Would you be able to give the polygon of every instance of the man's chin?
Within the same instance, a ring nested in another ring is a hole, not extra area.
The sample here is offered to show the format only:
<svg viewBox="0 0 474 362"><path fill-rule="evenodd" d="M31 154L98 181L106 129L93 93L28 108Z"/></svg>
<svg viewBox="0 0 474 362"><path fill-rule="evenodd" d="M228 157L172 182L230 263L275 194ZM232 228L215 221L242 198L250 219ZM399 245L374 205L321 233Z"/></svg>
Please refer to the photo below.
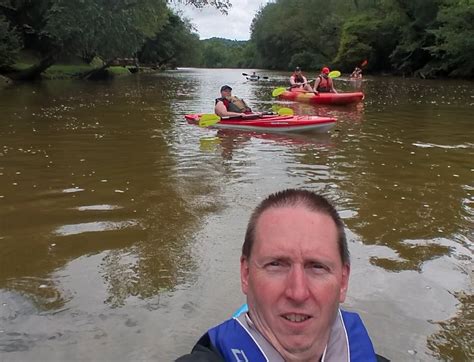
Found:
<svg viewBox="0 0 474 362"><path fill-rule="evenodd" d="M299 338L293 338L286 341L285 345L282 346L285 350L288 353L294 355L302 355L309 354L314 351L312 351L313 343L312 343L305 339Z"/></svg>

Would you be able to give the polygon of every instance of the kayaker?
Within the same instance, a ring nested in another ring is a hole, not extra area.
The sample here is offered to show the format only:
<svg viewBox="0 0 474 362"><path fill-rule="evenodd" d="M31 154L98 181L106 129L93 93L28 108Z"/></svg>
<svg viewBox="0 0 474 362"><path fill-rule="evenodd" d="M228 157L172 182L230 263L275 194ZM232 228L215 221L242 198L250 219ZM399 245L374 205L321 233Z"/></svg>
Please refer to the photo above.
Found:
<svg viewBox="0 0 474 362"><path fill-rule="evenodd" d="M247 308L240 310L234 317L211 329L201 337L190 354L177 359L178 362L200 361L245 361L260 362L307 361L343 362L376 361L379 357L375 353L369 336L360 317L355 313L343 311L339 307L346 297L350 271L349 253L343 223L335 208L323 197L307 190L288 189L270 195L254 209L248 224L240 260L241 288L247 298ZM388 361L381 356L379 361Z"/></svg>
<svg viewBox="0 0 474 362"><path fill-rule="evenodd" d="M357 79L361 79L362 77L362 69L358 67L355 67L354 71L351 73L350 78Z"/></svg>
<svg viewBox="0 0 474 362"><path fill-rule="evenodd" d="M329 77L330 69L327 67L323 67L319 76L316 78L314 86L314 91L316 95L320 92L329 93L329 92L333 93L337 93L336 89L334 88L334 84L332 79Z"/></svg>
<svg viewBox="0 0 474 362"><path fill-rule="evenodd" d="M244 100L232 95L232 89L229 85L225 85L220 88L221 97L215 100L215 112L218 116L223 117L242 116L242 114L247 114L252 113L251 108L246 104Z"/></svg>
<svg viewBox="0 0 474 362"><path fill-rule="evenodd" d="M300 67L296 67L294 72L293 73L290 77L290 88L301 88L309 92L313 92L313 90L306 77L304 76Z"/></svg>

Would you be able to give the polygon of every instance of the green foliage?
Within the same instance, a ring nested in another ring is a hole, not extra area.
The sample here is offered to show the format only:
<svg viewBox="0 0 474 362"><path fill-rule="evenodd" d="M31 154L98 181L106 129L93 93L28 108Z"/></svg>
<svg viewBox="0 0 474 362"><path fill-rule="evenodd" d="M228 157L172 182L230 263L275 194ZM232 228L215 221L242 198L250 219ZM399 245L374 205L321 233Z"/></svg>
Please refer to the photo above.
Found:
<svg viewBox="0 0 474 362"><path fill-rule="evenodd" d="M277 2L269 4L258 13L252 24L252 41L255 43L264 67L273 68L292 68L296 63L313 68L319 68L321 64L330 63L337 53L342 22L342 18L337 11L347 11L347 6L342 5L341 1L331 2L320 0L302 0L298 1L286 0L278 0ZM302 59L305 55L309 59Z"/></svg>
<svg viewBox="0 0 474 362"><path fill-rule="evenodd" d="M54 41L56 46L67 52L79 52L86 58L92 59L96 55L106 60L111 60L118 57L131 57L137 52L148 38L153 36L164 26L168 16L168 12L165 2L158 0L116 0L112 2L108 0L55 0L48 13L45 31Z"/></svg>
<svg viewBox="0 0 474 362"><path fill-rule="evenodd" d="M413 73L425 65L431 58L429 53L425 48L433 44L434 37L428 32L428 28L432 27L437 15L439 0L400 1L395 2L397 6L392 10L400 15L398 43L390 56L391 64L397 71L405 73Z"/></svg>
<svg viewBox="0 0 474 362"><path fill-rule="evenodd" d="M224 14L227 14L231 6L230 0L176 0L179 2L183 3L187 5L192 5L198 8L202 8L207 6L211 6L214 7L220 11ZM172 2L171 0L168 2Z"/></svg>
<svg viewBox="0 0 474 362"><path fill-rule="evenodd" d="M156 64L161 67L164 66L174 67L180 65L194 66L199 65L201 55L200 51L199 36L192 32L192 27L187 21L183 20L176 14L170 13L167 23L163 29L155 35L154 39L149 39L143 46L138 55L140 62L145 63L151 63Z"/></svg>
<svg viewBox="0 0 474 362"><path fill-rule="evenodd" d="M246 50L246 41L229 40L220 38L212 38L201 41L203 58L202 66L210 68L236 68L241 66L246 63L243 60L244 53Z"/></svg>
<svg viewBox="0 0 474 362"><path fill-rule="evenodd" d="M443 6L437 16L439 27L429 30L435 37L435 44L427 48L436 59L430 63L427 68L433 72L437 72L454 76L473 77L474 73L474 2L471 0L464 0L460 1L449 1Z"/></svg>
<svg viewBox="0 0 474 362"><path fill-rule="evenodd" d="M344 25L338 52L335 62L339 65L340 69L347 71L351 71L355 66L360 64L364 59L368 59L372 69L377 70L384 70L390 68L389 57L393 49L396 45L397 38L397 29L389 22L383 20L382 12L375 10L371 10L347 19Z"/></svg>
<svg viewBox="0 0 474 362"><path fill-rule="evenodd" d="M82 73L92 69L92 67L88 65L66 65L60 64L62 65L54 65L48 68L43 74L44 78L49 79L58 79L73 78L77 76Z"/></svg>
<svg viewBox="0 0 474 362"><path fill-rule="evenodd" d="M241 54L241 60L238 65L242 68L257 68L261 67L261 61L259 57L259 54L254 43L252 42L246 42Z"/></svg>
<svg viewBox="0 0 474 362"><path fill-rule="evenodd" d="M255 57L259 62L261 67L280 69L287 69L299 65L308 69L317 68L324 64L339 68L344 71L350 71L365 59L369 60L367 71L387 72L425 76L441 74L456 75L463 74L472 78L474 63L473 9L474 5L473 0L359 0L355 1L339 0L330 1L310 0L278 0L268 4L258 12L252 23L251 30L251 41L256 51Z"/></svg>
<svg viewBox="0 0 474 362"><path fill-rule="evenodd" d="M20 49L21 43L19 35L15 29L11 28L10 24L5 17L0 15L0 67L7 66L11 65L15 60L18 53Z"/></svg>
<svg viewBox="0 0 474 362"><path fill-rule="evenodd" d="M349 72L366 58L370 61L366 71L434 76L441 75L472 77L474 73L474 5L473 0L292 0L275 0L262 7L253 19L251 27L251 40L247 42L232 41L218 38L200 41L188 21L171 12L168 5L172 0L0 0L0 66L11 65L19 48L23 45L25 49L34 51L43 67L48 67L52 61L65 54L79 56L88 62L97 57L107 62L115 58L129 58L139 54L141 60L165 66L243 67L250 68L291 69L298 65L309 71L319 69L323 64ZM213 6L225 14L231 8L230 0L175 0L196 7Z"/></svg>

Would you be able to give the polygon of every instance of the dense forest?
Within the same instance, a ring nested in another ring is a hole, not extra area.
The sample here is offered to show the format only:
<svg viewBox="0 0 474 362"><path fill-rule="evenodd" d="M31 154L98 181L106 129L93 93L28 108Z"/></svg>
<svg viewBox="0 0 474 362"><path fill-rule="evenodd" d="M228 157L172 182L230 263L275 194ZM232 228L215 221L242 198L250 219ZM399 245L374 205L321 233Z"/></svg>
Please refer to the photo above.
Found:
<svg viewBox="0 0 474 362"><path fill-rule="evenodd" d="M425 77L435 77L442 76L472 78L474 73L474 0L278 0L263 7L253 20L251 28L251 39L240 55L235 57L237 61L234 66L252 67L268 69L292 69L297 65L307 69L319 69L324 65L330 65L347 72L364 62L367 69L372 72Z"/></svg>
<svg viewBox="0 0 474 362"><path fill-rule="evenodd" d="M167 0L0 0L0 73L15 79L34 79L54 64L79 59L86 64L96 64L80 76L85 77L117 64L117 59L134 59L136 63L162 69L180 66L291 69L297 65L309 70L317 69L325 64L347 72L364 62L367 72L426 77L442 76L472 78L474 73L474 0L277 0L262 7L252 20L250 41L235 41L218 38L200 40L189 20L173 10ZM195 7L214 6L225 16L231 6L231 0L184 0L180 2Z"/></svg>
<svg viewBox="0 0 474 362"><path fill-rule="evenodd" d="M178 66L185 63L185 59L201 59L199 38L188 21L172 11L167 0L0 0L0 73L13 79L24 80L35 79L51 66L58 63L67 64L72 62L95 65L90 70L86 69L80 76L87 78L117 64L132 63L151 63L157 68ZM180 2L196 7L213 6L220 10L224 16L231 5L229 0L181 0Z"/></svg>

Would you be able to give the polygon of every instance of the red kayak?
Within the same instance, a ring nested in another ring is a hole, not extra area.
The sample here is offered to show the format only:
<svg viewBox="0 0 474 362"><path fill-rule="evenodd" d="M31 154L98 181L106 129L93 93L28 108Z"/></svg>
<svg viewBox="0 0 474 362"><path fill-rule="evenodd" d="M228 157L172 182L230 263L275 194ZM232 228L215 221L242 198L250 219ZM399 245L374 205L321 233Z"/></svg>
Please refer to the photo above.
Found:
<svg viewBox="0 0 474 362"><path fill-rule="evenodd" d="M299 88L293 88L295 89L288 90L279 95L280 99L316 104L321 104L344 105L359 102L364 99L364 95L362 92L340 93L323 93L315 94L304 90Z"/></svg>
<svg viewBox="0 0 474 362"><path fill-rule="evenodd" d="M336 119L328 117L324 117L303 115L299 116L293 115L282 116L278 115L262 115L262 116L250 119L235 118L223 119L209 127L224 129L232 129L247 130L265 132L292 132L313 131L323 133L331 129L336 124ZM189 124L199 124L199 120L200 114L190 114L185 116Z"/></svg>

